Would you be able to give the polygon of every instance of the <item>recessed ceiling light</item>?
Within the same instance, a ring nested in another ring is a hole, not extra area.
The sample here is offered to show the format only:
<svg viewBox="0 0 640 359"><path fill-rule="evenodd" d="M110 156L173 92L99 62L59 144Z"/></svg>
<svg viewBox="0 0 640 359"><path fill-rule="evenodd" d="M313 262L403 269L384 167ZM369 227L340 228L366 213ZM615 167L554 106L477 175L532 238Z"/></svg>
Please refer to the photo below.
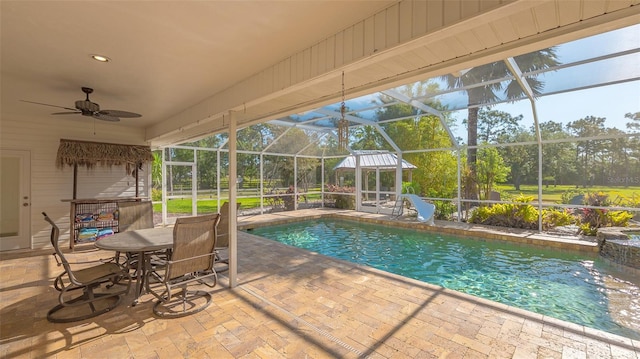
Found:
<svg viewBox="0 0 640 359"><path fill-rule="evenodd" d="M100 55L94 54L91 55L91 59L92 58L97 61L102 62L108 62L111 60L108 57Z"/></svg>

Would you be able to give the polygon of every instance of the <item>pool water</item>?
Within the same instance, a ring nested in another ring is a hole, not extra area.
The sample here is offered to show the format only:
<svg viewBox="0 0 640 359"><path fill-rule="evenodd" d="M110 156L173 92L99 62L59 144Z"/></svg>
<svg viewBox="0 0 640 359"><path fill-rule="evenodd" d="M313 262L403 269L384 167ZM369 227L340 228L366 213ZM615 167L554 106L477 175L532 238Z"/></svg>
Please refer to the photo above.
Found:
<svg viewBox="0 0 640 359"><path fill-rule="evenodd" d="M386 271L560 319L635 339L640 339L640 281L625 279L597 255L555 250L549 250L499 241L488 241L480 239L468 239L442 234L347 221L323 219L254 229L250 233L286 244L355 263L362 264Z"/></svg>

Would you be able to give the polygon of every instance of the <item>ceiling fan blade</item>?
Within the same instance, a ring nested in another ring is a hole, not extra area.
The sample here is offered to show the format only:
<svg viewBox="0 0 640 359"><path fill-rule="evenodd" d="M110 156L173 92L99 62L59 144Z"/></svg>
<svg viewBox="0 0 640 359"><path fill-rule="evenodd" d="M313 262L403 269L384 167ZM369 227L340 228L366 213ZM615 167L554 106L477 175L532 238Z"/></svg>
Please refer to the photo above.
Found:
<svg viewBox="0 0 640 359"><path fill-rule="evenodd" d="M20 101L30 103L42 105L47 106L60 108L75 111L77 111L77 109L73 108L48 104L31 101L24 100L20 100Z"/></svg>
<svg viewBox="0 0 640 359"><path fill-rule="evenodd" d="M122 118L134 118L141 117L141 115L139 114L125 111L117 110L101 110L97 113L104 115Z"/></svg>
<svg viewBox="0 0 640 359"><path fill-rule="evenodd" d="M104 114L102 111L94 113L92 117L96 118L96 119L105 121L116 122L120 121L120 119L121 118L110 115Z"/></svg>
<svg viewBox="0 0 640 359"><path fill-rule="evenodd" d="M74 112L60 112L50 114L52 115L64 115L77 114L81 114L81 112L80 111L76 111Z"/></svg>

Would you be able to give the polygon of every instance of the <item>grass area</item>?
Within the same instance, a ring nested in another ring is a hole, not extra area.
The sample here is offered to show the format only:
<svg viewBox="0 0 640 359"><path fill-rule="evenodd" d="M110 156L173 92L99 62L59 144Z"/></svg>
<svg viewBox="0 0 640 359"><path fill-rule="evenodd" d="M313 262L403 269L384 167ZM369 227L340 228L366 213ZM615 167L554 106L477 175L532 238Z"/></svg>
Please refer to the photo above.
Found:
<svg viewBox="0 0 640 359"><path fill-rule="evenodd" d="M170 199L167 203L167 211L170 213L192 213L192 201L189 197L188 199ZM207 213L218 213L217 199L206 198L198 200L198 213L202 214ZM250 197L248 198L239 198L238 201L241 205L240 209L251 209L260 207L260 201L259 197ZM307 194L307 200L319 200L321 197L321 193ZM162 211L162 204L157 203L153 205L153 211L159 213ZM220 202L221 206L227 200L225 199Z"/></svg>
<svg viewBox="0 0 640 359"><path fill-rule="evenodd" d="M192 203L191 199L172 199L167 202L167 211L170 213L192 213ZM218 213L218 201L215 199L198 200L198 213L202 214L207 213ZM259 198L243 198L237 201L241 204L241 208L255 208L260 206ZM153 211L160 213L162 210L162 203L157 203L153 205ZM220 202L221 206L226 200L225 200Z"/></svg>
<svg viewBox="0 0 640 359"><path fill-rule="evenodd" d="M603 192L609 194L610 201L615 201L620 198L623 199L620 204L626 206L635 207L640 206L640 187L610 187L598 186L583 188L579 188L569 185L563 185L553 186L543 187L542 196L543 202L550 203L561 203L562 194L568 191L588 193L599 192ZM516 197L521 194L531 196L538 198L538 187L534 185L522 185L519 191L516 191L512 185L498 185L495 189L503 194L503 199L508 196ZM172 199L167 202L169 213L192 213L191 209L192 203L191 199ZM198 213L218 213L217 199L208 197L198 201ZM260 200L258 196L238 199L242 209L258 208L260 205ZM307 194L307 200L318 200L322 197L320 193ZM154 212L161 212L162 209L161 204L154 204ZM226 199L221 202L222 204Z"/></svg>
<svg viewBox="0 0 640 359"><path fill-rule="evenodd" d="M555 186L551 185L542 187L542 198L543 202L554 203L561 203L562 194L569 191L588 193L603 192L608 194L611 201L621 198L628 200L635 200L636 204L640 202L640 187L618 187L596 186L584 188L581 187L577 188L573 185L559 185ZM538 198L538 187L535 185L521 185L519 192L514 189L513 185L504 184L498 185L495 189L503 194L507 194L515 197L522 194Z"/></svg>

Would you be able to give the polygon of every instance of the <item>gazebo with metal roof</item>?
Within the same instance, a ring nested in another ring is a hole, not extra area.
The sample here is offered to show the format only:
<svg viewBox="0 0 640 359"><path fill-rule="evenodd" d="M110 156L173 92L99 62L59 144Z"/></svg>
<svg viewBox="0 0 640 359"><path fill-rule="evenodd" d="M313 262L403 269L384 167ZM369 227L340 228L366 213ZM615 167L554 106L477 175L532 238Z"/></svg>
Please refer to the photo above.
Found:
<svg viewBox="0 0 640 359"><path fill-rule="evenodd" d="M333 168L335 172L335 183L342 185L342 178L339 174L351 173L358 177L362 176L361 198L366 199L371 199L370 203L376 208L378 212L382 209L381 200L383 198L394 200L396 197L396 193L395 184L387 187L381 180L381 172L396 172L400 163L403 178L410 183L412 179L412 171L418 167L405 160L398 160L398 155L382 150L355 150L353 154L345 158ZM369 177L373 172L375 175L375 188L372 192L369 187Z"/></svg>

